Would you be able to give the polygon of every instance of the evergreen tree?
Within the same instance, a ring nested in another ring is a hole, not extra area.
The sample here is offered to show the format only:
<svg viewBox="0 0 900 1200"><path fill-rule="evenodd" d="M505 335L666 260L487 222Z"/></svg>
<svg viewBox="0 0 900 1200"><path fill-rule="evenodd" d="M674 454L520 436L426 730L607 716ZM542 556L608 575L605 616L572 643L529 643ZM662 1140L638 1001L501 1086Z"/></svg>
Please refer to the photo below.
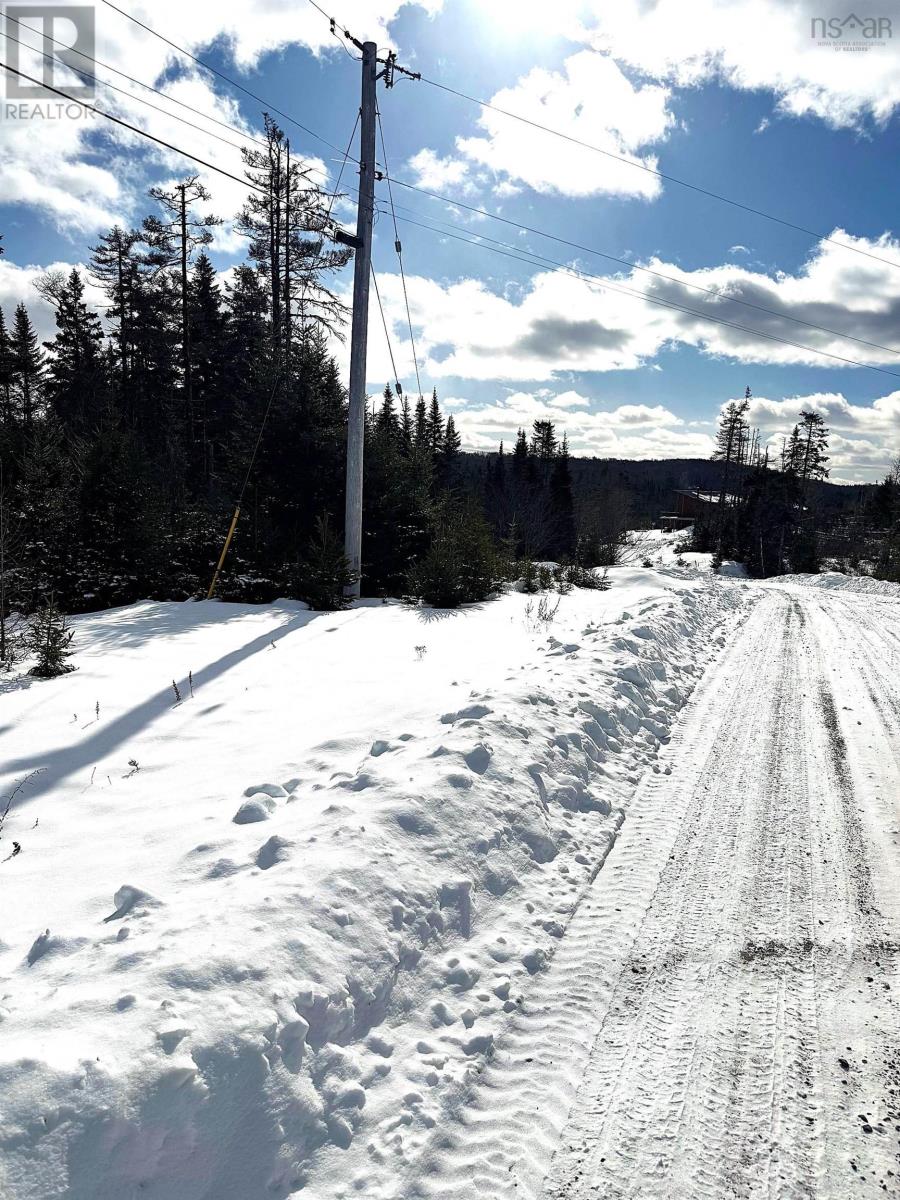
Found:
<svg viewBox="0 0 900 1200"><path fill-rule="evenodd" d="M45 360L25 305L20 302L16 307L10 345L12 360L12 385L13 405L25 437L29 436L33 430L42 403L45 368Z"/></svg>
<svg viewBox="0 0 900 1200"><path fill-rule="evenodd" d="M437 464L441 452L443 448L444 424L435 387L433 392L425 423L426 441L434 463Z"/></svg>
<svg viewBox="0 0 900 1200"><path fill-rule="evenodd" d="M385 387L383 394L382 404L375 421L375 431L378 438L383 441L386 447L396 448L399 444L400 438L400 424L398 420L394 404L394 394L389 382Z"/></svg>
<svg viewBox="0 0 900 1200"><path fill-rule="evenodd" d="M460 436L456 430L453 416L449 415L442 438L442 446L439 457L439 477L441 484L444 488L451 489L457 484L461 444Z"/></svg>
<svg viewBox="0 0 900 1200"><path fill-rule="evenodd" d="M423 451L428 447L427 422L426 407L424 397L420 394L416 402L413 433L413 443L416 451Z"/></svg>
<svg viewBox="0 0 900 1200"><path fill-rule="evenodd" d="M37 662L29 673L36 677L49 679L75 670L67 661L72 652L70 648L74 633L67 624L64 615L57 607L51 594L49 601L32 616L27 625L24 637L25 652L37 656Z"/></svg>
<svg viewBox="0 0 900 1200"><path fill-rule="evenodd" d="M44 344L51 354L47 370L46 398L56 418L64 429L78 436L97 427L110 401L107 358L105 354L102 328L98 317L88 307L84 299L84 284L78 271L74 267L67 277L61 272L50 273L38 282L38 291L54 306L57 331L55 338Z"/></svg>
<svg viewBox="0 0 900 1200"><path fill-rule="evenodd" d="M229 326L214 267L205 252L200 252L189 286L189 342L191 349L191 393L195 425L198 429L203 479L208 487L215 470L216 452L225 438L228 419L233 410L229 354Z"/></svg>
<svg viewBox="0 0 900 1200"><path fill-rule="evenodd" d="M291 377L295 321L301 329L316 322L333 331L344 321L345 308L323 282L323 274L338 269L350 259L348 248L325 248L323 238L328 222L324 195L310 180L310 168L291 155L290 143L268 113L265 117L265 148L243 150L245 173L253 188L237 218L237 229L249 239L249 254L268 289L271 336L277 364L285 370L285 383Z"/></svg>
<svg viewBox="0 0 900 1200"><path fill-rule="evenodd" d="M565 434L553 463L549 487L552 518L554 526L553 533L557 556L565 561L571 560L575 552L575 531L574 508L568 444Z"/></svg>
<svg viewBox="0 0 900 1200"><path fill-rule="evenodd" d="M194 421L193 402L193 371L191 306L189 269L194 251L211 243L213 239L212 229L222 223L222 219L211 214L200 216L195 211L196 204L210 200L210 194L195 174L169 189L159 186L153 186L148 194L160 204L166 217L161 221L156 217L147 218L144 224L146 231L157 240L170 265L173 256L177 267L178 289L181 317L181 341L182 385L188 408L188 425L193 430ZM170 246L174 248L174 255L169 250Z"/></svg>
<svg viewBox="0 0 900 1200"><path fill-rule="evenodd" d="M352 601L345 591L354 581L354 576L344 552L342 542L333 532L327 515L317 517L315 533L301 565L298 592L314 611L335 611L348 607Z"/></svg>
<svg viewBox="0 0 900 1200"><path fill-rule="evenodd" d="M558 443L553 422L549 420L534 420L530 453L543 464L548 464L555 458L558 448Z"/></svg>
<svg viewBox="0 0 900 1200"><path fill-rule="evenodd" d="M6 433L12 430L15 416L13 401L14 367L14 361L11 341L2 309L0 309L0 432Z"/></svg>

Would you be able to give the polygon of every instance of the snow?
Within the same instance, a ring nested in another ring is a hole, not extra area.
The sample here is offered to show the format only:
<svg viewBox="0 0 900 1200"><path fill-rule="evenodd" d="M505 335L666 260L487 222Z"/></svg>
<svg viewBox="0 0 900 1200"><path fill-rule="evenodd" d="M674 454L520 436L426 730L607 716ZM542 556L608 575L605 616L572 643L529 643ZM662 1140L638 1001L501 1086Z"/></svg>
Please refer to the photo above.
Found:
<svg viewBox="0 0 900 1200"><path fill-rule="evenodd" d="M678 567L702 571L710 571L713 555L707 552L679 551L677 546L689 544L692 536L692 527L687 527L681 530L667 531L656 529L627 531L621 560L626 564L639 565L647 561L658 567ZM743 564L724 559L718 573L723 577L746 578L746 571Z"/></svg>
<svg viewBox="0 0 900 1200"><path fill-rule="evenodd" d="M455 1101L479 1075L545 975L582 898L617 838L639 779L654 765L683 705L751 602L746 586L696 570L623 568L611 570L612 590L564 595L552 624L536 623L530 597L515 593L452 613L365 601L341 614L312 613L299 604L145 603L74 619L76 673L54 681L8 678L0 691L1 795L36 768L6 820L0 858L16 839L23 852L0 866L4 916L0 936L0 1194L19 1200L253 1200L260 1196L404 1198Z"/></svg>
<svg viewBox="0 0 900 1200"><path fill-rule="evenodd" d="M900 584L859 575L851 576L836 572L825 572L817 575L807 574L795 574L778 577L777 581L779 585L798 586L895 598L900 597Z"/></svg>

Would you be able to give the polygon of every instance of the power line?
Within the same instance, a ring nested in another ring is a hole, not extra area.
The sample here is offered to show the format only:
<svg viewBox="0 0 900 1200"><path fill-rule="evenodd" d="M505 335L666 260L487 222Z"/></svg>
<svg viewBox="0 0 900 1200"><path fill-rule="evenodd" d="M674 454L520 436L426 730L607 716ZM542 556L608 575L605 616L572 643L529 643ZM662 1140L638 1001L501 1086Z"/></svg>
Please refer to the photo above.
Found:
<svg viewBox="0 0 900 1200"><path fill-rule="evenodd" d="M523 229L538 236L545 237L556 242L584 252L598 256L627 267L633 271L640 271L641 273L648 274L686 288L707 294L717 299L723 300L727 300L745 307L753 309L799 325L845 339L875 349L881 350L887 353L900 356L900 351L892 347L887 347L860 337L827 327L816 324L766 306L752 302L736 296L725 296L713 289L706 288L701 285L683 280L678 278L632 262L597 248L584 245L559 236L544 230L524 224L501 216L488 210L469 204L463 201L453 199L428 190L391 177L388 168L386 151L384 145L384 135L379 113L379 122L383 154L385 161L384 163L392 209L393 212L392 182L410 191L415 191L430 198L438 200L498 221L511 226ZM400 265L400 271L404 289L404 294L407 310L408 323L410 327L410 338L413 349L414 364L416 369L417 381L419 385L418 372L418 363L415 348L414 336L413 336L410 316L404 269L402 261L402 252L398 252L398 256ZM246 138L253 141L257 144L262 145L261 140L253 137L234 127L210 117L206 118L233 131ZM172 100L175 103L182 103L171 97L167 97L166 94L129 76L125 75L126 78L160 95ZM174 119L179 120L193 128L201 132L209 132L211 136L215 137L219 136L210 131L206 131L195 125L191 122L184 121L173 114L164 113L164 115L170 116ZM318 4L314 3L314 0L308 0L314 7L331 21L333 20ZM105 81L97 80L110 88L121 91ZM229 142L225 139L218 138L227 144L239 149L234 143ZM395 226L395 244L399 244L400 240L396 233L396 222L394 222ZM835 241L834 244L851 249L857 249ZM870 255L870 257L874 257L891 265L889 260ZM137 96L132 98L143 103L148 103ZM342 159L345 165L347 158L347 153L345 152ZM156 107L150 103L149 107L164 112ZM7 19L12 20L21 25L15 18L9 17ZM821 239L831 242L835 240L828 238ZM175 45L174 43L169 43L168 39L164 39L168 44ZM426 78L426 82L434 83ZM35 47L29 47L30 49L35 50ZM124 75L121 71L116 73ZM31 27L26 26L30 31ZM477 100L472 102L480 103ZM289 116L288 120L293 120ZM464 98L471 99L469 96ZM551 133L556 131L549 130ZM317 170L315 167L310 169ZM318 173L325 174L323 171ZM110 6L115 8L114 4ZM350 34L345 32L346 36ZM92 75L91 78L97 78ZM569 136L560 134L560 136ZM796 226L799 229L803 227ZM819 236L814 234L811 236ZM110 67L109 69L116 70ZM351 188L350 191L355 190Z"/></svg>
<svg viewBox="0 0 900 1200"><path fill-rule="evenodd" d="M470 95L418 73L407 73L413 78L466 101L514 120L588 150L619 162L671 183L804 234L818 241L822 241L900 269L898 262L848 244L771 213L709 189L651 167L640 161L608 150L489 102ZM315 0L308 0L311 5L335 26L335 19L325 12ZM351 36L345 30L345 36Z"/></svg>
<svg viewBox="0 0 900 1200"><path fill-rule="evenodd" d="M822 332L895 355L900 356L900 350L877 343L837 330L804 320L770 307L720 292L638 264L593 247L582 244L549 232L503 216L492 211L459 201L396 179L388 180L396 185L476 214L551 240L560 244L619 264L628 268L711 296L716 299L728 301Z"/></svg>
<svg viewBox="0 0 900 1200"><path fill-rule="evenodd" d="M395 215L391 181L388 164L383 127L380 111L376 107L376 114L385 166L385 175L388 185L388 193L395 238L395 249L398 259L404 299L418 393L421 397L422 392L417 355L411 317L406 280L402 255L402 245Z"/></svg>
<svg viewBox="0 0 900 1200"><path fill-rule="evenodd" d="M265 146L265 142L249 133L206 113L198 113L196 109L168 93L113 66L81 51L30 26L10 15L8 11L3 14L6 21L15 23L20 29L24 29L47 41L64 48L70 53L74 53L86 61L110 71L134 84L163 98L177 106L202 117L207 121L229 130L258 145ZM149 103L140 97L115 87L107 81L90 74L88 77L141 103ZM52 57L34 47L18 42L35 53L40 53L47 58ZM173 114L165 113L173 119L182 120ZM10 38L9 32L5 37Z"/></svg>
<svg viewBox="0 0 900 1200"><path fill-rule="evenodd" d="M611 282L605 277L586 272L530 252L522 252L516 247L490 239L478 241L439 229L401 216L398 220L416 226L439 236L447 237L533 266L549 267L553 272L567 274L592 286L618 293L679 312L694 316L703 321L720 325L747 333L755 337L782 344L839 362L899 378L900 373L884 368L803 344L722 318L712 316L680 304Z"/></svg>
<svg viewBox="0 0 900 1200"><path fill-rule="evenodd" d="M264 99L227 75L168 38L126 11L120 8L109 0L101 0L107 6L160 40L204 69L245 94L263 106L266 111L275 113L340 154L342 150L326 138L300 122L290 115Z"/></svg>
<svg viewBox="0 0 900 1200"><path fill-rule="evenodd" d="M817 240L827 242L841 248L900 269L900 263L843 242L776 215L648 166L644 163L615 153L491 103L471 96L425 76L421 76L421 81L445 92L581 147L697 193L804 234Z"/></svg>
<svg viewBox="0 0 900 1200"><path fill-rule="evenodd" d="M371 275L383 326L390 359L395 382L398 391L402 396L402 389L399 380L387 323L379 291L376 273L373 265L371 265Z"/></svg>
<svg viewBox="0 0 900 1200"><path fill-rule="evenodd" d="M243 147L232 141L176 115L145 99L123 89L86 71L78 71L81 77L92 80L101 86L125 96L150 108L168 118L179 122L242 152ZM52 53L42 51L6 33L6 40L11 41L33 52L50 61L55 61L55 57ZM259 139L251 138L255 143Z"/></svg>
<svg viewBox="0 0 900 1200"><path fill-rule="evenodd" d="M37 85L43 89L108 120L204 167L263 194L268 194L265 190L246 179L235 175L222 168L154 135L104 110L86 103L26 73L1 61L0 68L12 73Z"/></svg>

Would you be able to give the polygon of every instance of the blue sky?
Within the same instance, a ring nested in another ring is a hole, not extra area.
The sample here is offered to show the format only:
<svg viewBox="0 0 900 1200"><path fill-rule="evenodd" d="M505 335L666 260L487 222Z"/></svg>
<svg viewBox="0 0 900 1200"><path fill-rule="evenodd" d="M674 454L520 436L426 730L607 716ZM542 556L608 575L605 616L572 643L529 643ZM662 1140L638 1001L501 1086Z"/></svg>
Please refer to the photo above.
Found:
<svg viewBox="0 0 900 1200"><path fill-rule="evenodd" d="M335 0L335 15L357 35L395 46L401 62L460 91L489 100L627 158L834 238L824 242L471 104L425 83L404 81L379 96L393 176L503 216L517 225L501 224L396 187L397 216L447 224L462 238L492 237L599 277L804 344L806 351L766 341L556 272L403 223L401 230L422 387L437 386L470 447L489 447L539 416L553 415L577 452L628 457L706 455L719 406L751 386L754 419L775 447L804 404L820 408L833 428L833 475L845 480L878 478L900 448L900 268L896 204L899 191L900 5L883 6L893 35L866 40L851 28L829 43L811 36L817 4L746 0L609 4L494 0ZM6 308L22 297L48 328L33 282L42 269L86 260L88 247L114 220L133 224L152 209L146 187L178 177L189 164L99 122L11 111L7 103L0 129L5 202L0 209L6 256L0 263L0 301ZM122 5L334 144L345 146L358 108L359 70L306 0L179 5L160 0L151 6ZM212 115L249 133L260 128L260 104L192 66L106 5L97 4L97 57L189 103L203 129L242 140L205 120ZM223 168L240 174L239 151L177 121L187 112L149 96L171 116L100 88L97 102ZM389 218L381 216L373 251L400 379L411 392L415 379ZM332 181L337 164L330 148L279 117L296 152L312 156ZM370 325L370 386L377 392L392 373L377 312ZM669 283L524 231L525 224L677 279ZM208 172L216 210L230 218L241 198L239 186ZM226 225L213 257L223 272L241 259L241 242ZM857 359L884 371L841 365L813 351ZM97 74L146 97L101 66ZM775 316L742 305L741 300L777 310ZM353 222L352 196L338 214Z"/></svg>

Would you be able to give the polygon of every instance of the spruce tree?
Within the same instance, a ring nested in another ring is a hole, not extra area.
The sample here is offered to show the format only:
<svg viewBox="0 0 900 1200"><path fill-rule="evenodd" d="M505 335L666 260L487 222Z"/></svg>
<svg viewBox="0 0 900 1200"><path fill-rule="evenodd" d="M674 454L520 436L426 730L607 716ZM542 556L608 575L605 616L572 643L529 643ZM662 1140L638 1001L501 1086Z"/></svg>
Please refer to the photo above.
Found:
<svg viewBox="0 0 900 1200"><path fill-rule="evenodd" d="M7 432L12 430L15 416L13 402L14 361L11 341L2 309L0 307L0 430Z"/></svg>
<svg viewBox="0 0 900 1200"><path fill-rule="evenodd" d="M433 392L426 419L425 427L426 441L434 463L438 463L439 456L443 448L444 424L435 387Z"/></svg>
<svg viewBox="0 0 900 1200"><path fill-rule="evenodd" d="M12 384L13 404L23 431L26 437L31 434L42 403L45 368L45 360L25 305L20 302L16 307L10 343L13 377Z"/></svg>
<svg viewBox="0 0 900 1200"><path fill-rule="evenodd" d="M52 595L49 601L35 612L28 622L23 640L26 652L37 657L37 661L28 674L45 679L53 678L72 671L74 667L66 661L72 652L70 648L74 633L66 622L64 614L60 611Z"/></svg>
<svg viewBox="0 0 900 1200"><path fill-rule="evenodd" d="M316 518L315 532L300 567L298 589L300 597L308 603L311 609L319 611L334 611L349 607L352 599L346 595L346 589L354 582L355 578L343 549L342 540L333 532L327 513Z"/></svg>
<svg viewBox="0 0 900 1200"><path fill-rule="evenodd" d="M549 489L550 503L553 525L553 536L556 547L556 556L564 561L570 561L575 554L575 531L574 508L568 444L565 434L552 465Z"/></svg>
<svg viewBox="0 0 900 1200"><path fill-rule="evenodd" d="M54 306L57 329L56 337L44 344L51 353L47 370L46 398L61 426L73 434L81 435L96 428L109 403L108 361L104 351L103 331L98 317L88 307L84 298L85 288L79 272L74 267L67 277L60 272L47 274L38 284L39 292Z"/></svg>

